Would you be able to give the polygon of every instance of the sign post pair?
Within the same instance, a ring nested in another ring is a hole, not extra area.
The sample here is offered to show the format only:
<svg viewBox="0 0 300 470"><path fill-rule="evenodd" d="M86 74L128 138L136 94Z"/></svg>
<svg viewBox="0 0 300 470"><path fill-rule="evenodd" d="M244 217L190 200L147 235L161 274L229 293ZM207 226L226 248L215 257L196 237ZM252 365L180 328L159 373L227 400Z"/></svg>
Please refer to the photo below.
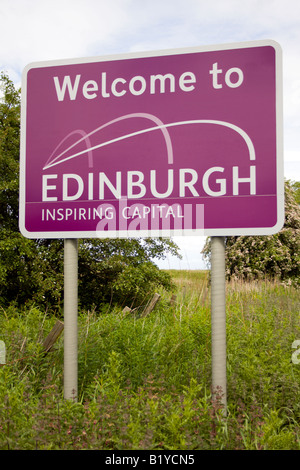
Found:
<svg viewBox="0 0 300 470"><path fill-rule="evenodd" d="M274 40L244 43L81 59L35 63L26 67L23 74L22 93L20 185L20 231L28 238L62 238L66 239L91 238L205 235L223 239L227 236L274 234L282 228L284 218L282 140L282 71L280 46Z"/></svg>

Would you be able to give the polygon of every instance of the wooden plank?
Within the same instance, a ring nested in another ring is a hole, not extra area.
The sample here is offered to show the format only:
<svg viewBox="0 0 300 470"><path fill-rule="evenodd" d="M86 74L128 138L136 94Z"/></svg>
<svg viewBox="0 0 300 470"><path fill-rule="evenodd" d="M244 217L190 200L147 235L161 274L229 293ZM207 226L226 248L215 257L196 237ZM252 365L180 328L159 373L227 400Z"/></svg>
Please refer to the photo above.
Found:
<svg viewBox="0 0 300 470"><path fill-rule="evenodd" d="M157 293L155 293L150 301L144 310L141 316L144 317L150 314L155 307L158 301L160 300L161 296Z"/></svg>
<svg viewBox="0 0 300 470"><path fill-rule="evenodd" d="M4 365L5 363L6 365L6 347L4 341L1 340L0 343L0 366Z"/></svg>
<svg viewBox="0 0 300 470"><path fill-rule="evenodd" d="M59 320L58 320L46 338L43 343L43 347L46 352L49 352L58 338L62 332L64 328L64 323Z"/></svg>
<svg viewBox="0 0 300 470"><path fill-rule="evenodd" d="M130 313L131 311L131 310L127 305L122 311L122 313L126 314L124 313Z"/></svg>

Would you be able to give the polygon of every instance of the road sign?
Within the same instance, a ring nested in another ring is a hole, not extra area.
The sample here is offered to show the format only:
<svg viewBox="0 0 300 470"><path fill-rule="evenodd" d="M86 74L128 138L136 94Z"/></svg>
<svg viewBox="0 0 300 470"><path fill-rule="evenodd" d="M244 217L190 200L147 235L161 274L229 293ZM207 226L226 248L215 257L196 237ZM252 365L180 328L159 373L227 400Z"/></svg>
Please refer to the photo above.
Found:
<svg viewBox="0 0 300 470"><path fill-rule="evenodd" d="M22 87L20 201L20 231L28 238L71 238L128 236L201 235L217 236L273 234L281 229L284 217L282 145L281 48L272 40L227 45L36 63L29 65L24 69Z"/></svg>

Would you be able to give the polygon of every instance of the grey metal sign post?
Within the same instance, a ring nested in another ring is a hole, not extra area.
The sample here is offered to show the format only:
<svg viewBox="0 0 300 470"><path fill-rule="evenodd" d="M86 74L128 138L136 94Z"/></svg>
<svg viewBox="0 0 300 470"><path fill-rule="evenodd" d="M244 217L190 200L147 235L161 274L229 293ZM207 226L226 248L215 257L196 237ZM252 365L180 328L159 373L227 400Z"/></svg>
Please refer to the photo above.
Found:
<svg viewBox="0 0 300 470"><path fill-rule="evenodd" d="M78 318L78 239L65 239L64 242L64 398L77 401L78 387Z"/></svg>
<svg viewBox="0 0 300 470"><path fill-rule="evenodd" d="M227 401L227 385L226 362L226 307L225 278L225 237L211 237L211 307L212 349L212 389L213 397L217 397L220 391L221 395L221 402L224 408L224 415L226 415Z"/></svg>

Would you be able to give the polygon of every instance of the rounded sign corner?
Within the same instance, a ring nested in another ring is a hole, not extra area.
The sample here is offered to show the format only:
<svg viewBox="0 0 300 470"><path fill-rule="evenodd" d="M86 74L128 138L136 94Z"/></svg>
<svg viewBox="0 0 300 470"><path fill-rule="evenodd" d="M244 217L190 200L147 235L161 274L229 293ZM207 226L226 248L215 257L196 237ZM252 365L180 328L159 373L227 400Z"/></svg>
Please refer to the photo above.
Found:
<svg viewBox="0 0 300 470"><path fill-rule="evenodd" d="M24 66L22 73L22 78L23 82L26 81L28 74L31 70L36 68L38 67L38 63L36 62L31 62Z"/></svg>
<svg viewBox="0 0 300 470"><path fill-rule="evenodd" d="M19 230L21 234L23 237L31 239L34 238L30 232L28 231L27 230L23 224L21 222L19 225Z"/></svg>
<svg viewBox="0 0 300 470"><path fill-rule="evenodd" d="M271 228L270 235L272 235L280 232L284 227L285 220L285 216L283 213L278 219L277 223L272 227Z"/></svg>
<svg viewBox="0 0 300 470"><path fill-rule="evenodd" d="M267 40L266 39L266 43L275 50L275 52L280 54L281 56L282 52L282 48L280 43L275 40L271 39Z"/></svg>

